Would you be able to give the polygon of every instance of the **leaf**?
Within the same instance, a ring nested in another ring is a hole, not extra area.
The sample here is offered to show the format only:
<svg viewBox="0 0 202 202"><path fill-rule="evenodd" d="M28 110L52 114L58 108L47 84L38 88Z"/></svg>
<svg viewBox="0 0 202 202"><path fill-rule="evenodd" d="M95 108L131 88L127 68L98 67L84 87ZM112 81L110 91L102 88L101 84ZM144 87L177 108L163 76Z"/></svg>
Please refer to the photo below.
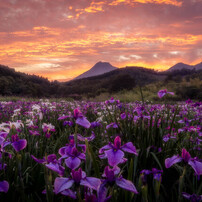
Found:
<svg viewBox="0 0 202 202"><path fill-rule="evenodd" d="M159 166L161 170L163 170L162 166L157 157L155 154L156 153L150 152L156 161Z"/></svg>

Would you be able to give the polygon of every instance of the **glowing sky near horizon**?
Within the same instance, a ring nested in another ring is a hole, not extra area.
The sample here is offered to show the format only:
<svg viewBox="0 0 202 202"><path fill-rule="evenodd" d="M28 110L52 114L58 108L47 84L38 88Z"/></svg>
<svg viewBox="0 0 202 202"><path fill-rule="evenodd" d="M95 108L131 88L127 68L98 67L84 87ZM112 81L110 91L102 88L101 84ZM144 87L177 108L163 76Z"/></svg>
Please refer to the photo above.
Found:
<svg viewBox="0 0 202 202"><path fill-rule="evenodd" d="M189 64L196 64L202 61L202 0L0 0L0 64L15 68L17 71L44 76L51 80L69 80L88 70L98 61L106 61L117 67L132 66L143 66L160 70L164 70L179 62L183 62Z"/></svg>

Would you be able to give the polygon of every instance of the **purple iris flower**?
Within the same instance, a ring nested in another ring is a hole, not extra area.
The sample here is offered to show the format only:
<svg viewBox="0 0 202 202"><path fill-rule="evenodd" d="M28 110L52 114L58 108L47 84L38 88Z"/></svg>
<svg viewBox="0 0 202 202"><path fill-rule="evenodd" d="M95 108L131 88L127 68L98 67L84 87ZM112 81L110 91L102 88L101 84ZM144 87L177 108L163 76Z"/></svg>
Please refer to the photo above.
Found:
<svg viewBox="0 0 202 202"><path fill-rule="evenodd" d="M74 109L74 117L76 121L76 124L80 125L86 128L90 128L91 124L87 119L87 118L83 116L83 115L80 111L79 109Z"/></svg>
<svg viewBox="0 0 202 202"><path fill-rule="evenodd" d="M56 130L55 131L55 126L54 126L51 124L49 124L43 123L42 127L43 131L45 134L46 138L50 138L51 134L51 132L55 132Z"/></svg>
<svg viewBox="0 0 202 202"><path fill-rule="evenodd" d="M161 181L161 176L163 172L163 170L159 170L155 168L152 168L152 170L153 178L158 181Z"/></svg>
<svg viewBox="0 0 202 202"><path fill-rule="evenodd" d="M146 184L147 180L147 175L153 174L153 179L158 180L156 181L161 181L161 176L163 172L162 170L159 170L155 168L152 168L151 172L150 170L143 170L140 172L141 176L141 181L142 179L143 184Z"/></svg>
<svg viewBox="0 0 202 202"><path fill-rule="evenodd" d="M108 162L110 166L115 166L122 162L123 162L124 153L123 151L137 155L136 149L134 145L130 142L127 143L122 146L121 145L121 139L118 135L114 140L114 144L111 143L111 142L107 145L103 146L99 151L100 154L105 153L102 155L100 155L100 158L108 158Z"/></svg>
<svg viewBox="0 0 202 202"><path fill-rule="evenodd" d="M109 166L106 166L104 172L104 174L102 176L106 178L106 179L102 181L102 183L99 188L98 191L98 201L100 202L104 202L106 198L108 189L107 190L107 185L112 186L115 184L120 187L127 190L132 192L136 194L138 194L138 192L136 188L132 182L123 178L122 176L118 177L115 175L118 175L120 171L120 168L116 166L111 169Z"/></svg>
<svg viewBox="0 0 202 202"><path fill-rule="evenodd" d="M148 175L152 173L152 171L144 169L144 170L141 171L140 174Z"/></svg>
<svg viewBox="0 0 202 202"><path fill-rule="evenodd" d="M17 152L18 152L24 149L27 145L27 140L25 139L19 139L18 135L16 134L17 135L12 135L11 140L12 138L11 144L16 151Z"/></svg>
<svg viewBox="0 0 202 202"><path fill-rule="evenodd" d="M164 136L163 137L163 141L166 142L171 139L176 139L176 137L174 136L170 136L172 135L168 134Z"/></svg>
<svg viewBox="0 0 202 202"><path fill-rule="evenodd" d="M202 195L198 195L194 194L191 195L187 193L183 192L182 191L182 196L187 199L191 201L192 202L198 202L202 201Z"/></svg>
<svg viewBox="0 0 202 202"><path fill-rule="evenodd" d="M59 160L58 162L57 157L55 154L51 154L49 155L45 158L41 159L37 159L35 156L31 155L31 158L38 163L43 164L45 164L46 167L53 171L58 173L61 176L65 175L64 174L65 169L64 167L60 165Z"/></svg>
<svg viewBox="0 0 202 202"><path fill-rule="evenodd" d="M101 127L103 125L99 122L95 121L91 123L91 128Z"/></svg>
<svg viewBox="0 0 202 202"><path fill-rule="evenodd" d="M9 183L8 182L4 180L5 181L0 181L0 192L8 192L9 187Z"/></svg>
<svg viewBox="0 0 202 202"><path fill-rule="evenodd" d="M95 139L95 135L93 131L91 135L92 136L86 137L81 136L83 135L78 134L77 136L78 140L83 141L87 140L90 141L94 140Z"/></svg>
<svg viewBox="0 0 202 202"><path fill-rule="evenodd" d="M62 116L61 116L57 119L59 120L63 120L70 117L69 115L64 115Z"/></svg>
<svg viewBox="0 0 202 202"><path fill-rule="evenodd" d="M61 156L71 153L71 151L76 145L74 140L74 136L72 135L70 135L69 138L69 144L68 144L65 146L60 148L58 152ZM81 148L84 153L86 152L86 145L84 144L77 144L78 147L82 147Z"/></svg>
<svg viewBox="0 0 202 202"><path fill-rule="evenodd" d="M109 98L111 99L105 101L105 104L111 104L115 102L116 100L115 101L113 97Z"/></svg>
<svg viewBox="0 0 202 202"><path fill-rule="evenodd" d="M165 90L159 90L158 94L159 98L161 98L167 94L175 95L174 94L173 92L168 92L167 89L163 89Z"/></svg>
<svg viewBox="0 0 202 202"><path fill-rule="evenodd" d="M151 174L152 172L149 170L144 169L144 171L143 169L140 173L140 178L143 185L146 185L147 183L147 176Z"/></svg>
<svg viewBox="0 0 202 202"><path fill-rule="evenodd" d="M39 131L37 131L29 130L30 134L35 136L39 136L40 135Z"/></svg>
<svg viewBox="0 0 202 202"><path fill-rule="evenodd" d="M81 163L81 160L85 160L86 158L85 154L78 151L76 147L73 147L70 152L67 148L64 152L65 153L59 153L63 155L62 156L59 160L61 162L62 159L65 159L65 162L66 166L70 168L71 169L75 169L79 167Z"/></svg>
<svg viewBox="0 0 202 202"><path fill-rule="evenodd" d="M54 185L54 191L56 194L60 193L64 195L64 192L70 190L74 183L77 186L81 185L89 188L95 190L97 190L101 182L100 179L92 177L86 177L86 174L80 167L78 171L72 170L70 178L57 177L55 180Z"/></svg>
<svg viewBox="0 0 202 202"><path fill-rule="evenodd" d="M118 125L115 123L111 123L105 127L107 128L105 129L114 128L118 128Z"/></svg>
<svg viewBox="0 0 202 202"><path fill-rule="evenodd" d="M74 125L72 121L64 121L63 124L65 127L67 125L71 127Z"/></svg>
<svg viewBox="0 0 202 202"><path fill-rule="evenodd" d="M120 115L120 116L123 121L126 117L126 113L125 112Z"/></svg>
<svg viewBox="0 0 202 202"><path fill-rule="evenodd" d="M165 167L168 168L177 163L183 161L186 163L188 163L194 170L197 176L198 175L202 175L202 162L197 161L195 158L191 158L191 155L186 151L183 147L181 156L177 155L172 156L171 158L167 158L165 161Z"/></svg>

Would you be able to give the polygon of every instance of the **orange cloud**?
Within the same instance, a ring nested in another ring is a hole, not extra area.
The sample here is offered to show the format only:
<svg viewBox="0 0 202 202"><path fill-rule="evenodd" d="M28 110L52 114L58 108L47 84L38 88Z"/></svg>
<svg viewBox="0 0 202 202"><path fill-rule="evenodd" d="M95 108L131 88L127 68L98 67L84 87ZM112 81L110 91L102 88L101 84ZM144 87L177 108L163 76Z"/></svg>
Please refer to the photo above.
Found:
<svg viewBox="0 0 202 202"><path fill-rule="evenodd" d="M80 15L84 14L85 13L92 13L103 12L105 11L104 7L111 6L116 6L121 4L125 4L129 6L133 6L137 3L148 4L148 3L153 4L165 4L169 5L180 6L182 5L182 1L179 2L178 0L112 0L111 2L109 1L104 1L100 0L102 1L92 1L89 6L86 7L81 9L76 9L76 14L75 18L78 19ZM71 15L68 16L69 19L73 19L75 17Z"/></svg>
<svg viewBox="0 0 202 202"><path fill-rule="evenodd" d="M134 3L145 3L143 4L147 3L162 4L168 4L176 6L181 6L182 4L183 3L176 0L114 0L108 5L114 5L112 6L116 5L115 6L120 4L122 3L132 5L134 5Z"/></svg>

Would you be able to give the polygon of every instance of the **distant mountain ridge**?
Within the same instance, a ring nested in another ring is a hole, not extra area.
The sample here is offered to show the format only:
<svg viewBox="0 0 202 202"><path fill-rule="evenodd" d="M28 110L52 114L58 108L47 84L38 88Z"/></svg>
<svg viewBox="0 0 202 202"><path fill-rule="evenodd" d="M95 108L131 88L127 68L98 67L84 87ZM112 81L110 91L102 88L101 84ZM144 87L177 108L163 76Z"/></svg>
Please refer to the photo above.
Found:
<svg viewBox="0 0 202 202"><path fill-rule="evenodd" d="M73 79L74 80L76 80L86 78L97 76L110 72L114 70L119 69L119 68L113 66L108 62L103 62L99 61L101 62L96 63L91 69L87 71ZM202 62L198 64L194 65L190 65L180 62L182 63L178 63L168 69L169 70L163 71L169 73L169 72L185 70L196 70L194 71L202 70Z"/></svg>
<svg viewBox="0 0 202 202"><path fill-rule="evenodd" d="M66 82L60 82L56 81L50 82L48 79L34 75L29 75L24 73L18 72L6 66L0 65L0 96L10 96L43 97L69 97L73 98L78 99L85 95L85 96L90 97L94 97L103 93L112 93L117 92L121 90L129 90L137 86L144 86L148 84L159 82L167 83L172 80L172 81L180 83L183 78L189 79L192 78L197 78L202 80L202 70L197 71L195 70L186 69L171 71L158 72L154 70L146 68L134 66L135 67L116 68L115 70L102 74L85 78L80 79L76 79ZM98 68L99 70L99 65L95 65L94 69ZM201 68L200 67L201 63L194 66ZM198 91L194 94L199 94Z"/></svg>
<svg viewBox="0 0 202 202"><path fill-rule="evenodd" d="M78 79L86 78L94 76L96 76L112 71L118 68L113 66L109 63L107 62L103 62L99 61L101 62L96 63L91 69L76 77L75 80Z"/></svg>
<svg viewBox="0 0 202 202"><path fill-rule="evenodd" d="M202 61L201 63L194 65L190 65L183 63L178 63L168 69L167 72L169 72L173 71L186 69L187 70L194 70L199 71L197 70L202 70Z"/></svg>

